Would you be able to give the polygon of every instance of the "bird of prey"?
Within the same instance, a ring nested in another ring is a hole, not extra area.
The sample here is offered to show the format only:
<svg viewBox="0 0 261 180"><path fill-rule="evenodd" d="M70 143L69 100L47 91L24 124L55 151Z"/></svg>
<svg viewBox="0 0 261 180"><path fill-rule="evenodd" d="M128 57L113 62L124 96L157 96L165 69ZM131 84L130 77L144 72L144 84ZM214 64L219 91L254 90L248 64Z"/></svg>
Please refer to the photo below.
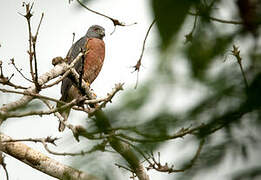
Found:
<svg viewBox="0 0 261 180"><path fill-rule="evenodd" d="M95 80L99 73L103 65L105 54L105 44L103 38L105 35L105 29L98 25L92 25L88 30L86 34L75 43L71 47L67 55L67 59L69 64L77 57L79 53L83 51L86 52L84 56L84 64L81 60L77 62L74 67L76 71L80 74L80 73L83 68L82 78L85 82L89 85ZM73 83L69 77L63 79L61 87L61 92L62 96L61 96L60 100L65 102L69 102L72 100L81 96L81 94L77 87ZM60 113L66 122L70 112L70 109L61 110ZM65 128L64 124L60 122L59 131L63 131ZM57 107L62 106L58 102ZM83 63L83 67L82 66Z"/></svg>

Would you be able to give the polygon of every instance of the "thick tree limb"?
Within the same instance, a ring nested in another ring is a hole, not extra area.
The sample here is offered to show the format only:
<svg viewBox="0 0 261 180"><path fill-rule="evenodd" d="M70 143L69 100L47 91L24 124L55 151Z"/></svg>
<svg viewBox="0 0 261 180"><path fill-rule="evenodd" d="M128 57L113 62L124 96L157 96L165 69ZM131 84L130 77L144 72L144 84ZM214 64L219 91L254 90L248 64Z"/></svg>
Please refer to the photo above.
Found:
<svg viewBox="0 0 261 180"><path fill-rule="evenodd" d="M95 177L84 172L80 171L68 166L64 165L33 149L22 143L18 142L12 142L6 143L2 142L0 147L1 149L0 150L13 157L27 164L33 168L38 170L53 177L60 179L81 180L99 180L99 179ZM3 142L4 141L12 139L10 137L6 135L1 133L0 138Z"/></svg>

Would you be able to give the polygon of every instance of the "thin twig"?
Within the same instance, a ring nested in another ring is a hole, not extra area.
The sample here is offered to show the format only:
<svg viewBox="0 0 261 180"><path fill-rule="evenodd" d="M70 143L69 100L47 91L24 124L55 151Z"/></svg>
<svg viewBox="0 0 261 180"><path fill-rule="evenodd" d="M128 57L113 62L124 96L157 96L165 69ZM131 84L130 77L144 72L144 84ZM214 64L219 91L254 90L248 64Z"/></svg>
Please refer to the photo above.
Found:
<svg viewBox="0 0 261 180"><path fill-rule="evenodd" d="M128 26L132 25L137 24L136 22L132 24L126 25L125 23L121 22L118 20L108 16L92 9L91 9L84 4L79 0L76 1L83 7L89 11L96 14L104 17L112 21L113 25L114 25L114 29L112 33L111 34L115 31L117 25L118 26Z"/></svg>
<svg viewBox="0 0 261 180"><path fill-rule="evenodd" d="M30 69L30 73L32 78L33 83L34 81L34 77L35 79L34 75L32 62L33 60L32 43L32 38L31 25L31 21L30 21L32 16L33 16L31 12L32 9L34 5L34 4L33 2L31 6L30 3L26 4L28 3L23 3L23 6L25 6L26 12L26 14L24 15L20 13L19 14L26 18L28 27L29 39L29 48L28 52L29 56Z"/></svg>
<svg viewBox="0 0 261 180"><path fill-rule="evenodd" d="M205 124L202 124L193 128L181 128L178 132L173 134L173 135L158 136L154 136L146 134L139 132L139 135L143 135L144 137L143 139L131 137L131 136L121 133L116 133L115 136L118 136L125 139L130 141L143 143L148 142L156 142L168 140L172 139L181 138L185 136L185 135L189 135L189 134L193 135L194 132L197 131L202 128L205 127Z"/></svg>
<svg viewBox="0 0 261 180"><path fill-rule="evenodd" d="M24 91L23 92L19 91L11 90L0 88L0 91L6 93L22 94L23 95L34 97L34 98L45 99L59 103L65 104L66 103L57 99L46 96L45 96L38 94L28 92Z"/></svg>
<svg viewBox="0 0 261 180"><path fill-rule="evenodd" d="M206 17L213 21L217 21L216 22L229 24L240 25L244 24L244 23L240 21L226 20L221 19L209 16ZM189 15L196 16L202 16L200 13L188 12Z"/></svg>
<svg viewBox="0 0 261 180"><path fill-rule="evenodd" d="M116 19L113 18L108 16L96 11L91 9L84 4L79 0L76 1L83 7L89 11L101 16L102 16L109 19L113 22L114 26L118 26L117 25L121 26L125 26L125 24Z"/></svg>
<svg viewBox="0 0 261 180"><path fill-rule="evenodd" d="M47 142L45 143L50 143L54 145L56 145L55 142L55 141L59 139L60 138L53 138L49 136L46 138L33 138L17 139L13 139L3 140L2 143L6 143L17 142L31 142L38 143L36 142L42 143L42 141Z"/></svg>
<svg viewBox="0 0 261 180"><path fill-rule="evenodd" d="M107 93L107 97L103 99L101 100L103 100L102 104L98 105L97 103L96 107L89 113L89 116L91 116L95 114L95 112L99 111L97 110L101 110L101 109L106 107L107 103L111 102L113 97L114 97L116 93L124 89L123 88L124 83L117 83L119 84L115 84L115 86L112 91L113 92Z"/></svg>
<svg viewBox="0 0 261 180"><path fill-rule="evenodd" d="M143 63L141 63L145 49L145 45L146 45L147 38L152 27L155 23L156 21L156 19L154 19L150 25L147 31L144 39L141 53L139 59L136 64L137 65L133 66L134 70L134 72L137 71L137 78L135 86L135 90L137 88L138 82L138 74L140 70L141 64Z"/></svg>
<svg viewBox="0 0 261 180"><path fill-rule="evenodd" d="M26 89L28 88L23 86L12 84L14 83L10 82L10 78L8 78L3 76L1 77L0 75L0 83L4 85L7 85L16 89Z"/></svg>
<svg viewBox="0 0 261 180"><path fill-rule="evenodd" d="M54 113L65 109L71 107L75 105L81 100L83 99L81 98L80 100L76 99L72 100L71 102L67 103L66 104L61 106L61 107L54 108L49 110L41 111L32 111L23 113L22 111L22 113L18 112L1 112L0 110L0 116L5 117L3 118L18 117L23 117L35 115L39 115L40 116L45 115L49 115Z"/></svg>
<svg viewBox="0 0 261 180"><path fill-rule="evenodd" d="M235 56L236 58L238 63L243 77L246 88L247 90L249 86L248 85L248 84L244 70L242 64L242 59L240 55L240 52L239 47L238 47L234 45L233 46L233 50L231 50L231 51L234 57Z"/></svg>
<svg viewBox="0 0 261 180"><path fill-rule="evenodd" d="M190 33L186 35L185 36L185 43L190 42L192 42L193 38L193 34L196 28L196 27L198 16L196 15L194 20L193 27Z"/></svg>
<svg viewBox="0 0 261 180"><path fill-rule="evenodd" d="M83 150L78 153L61 152L56 152L52 150L50 150L46 142L44 141L42 141L42 143L44 146L45 150L51 154L55 155L64 156L83 156L87 154L89 154L96 151L105 151L105 147L106 143L105 145L103 141L102 143L95 146L89 150L85 151L83 151ZM102 146L104 147L101 147Z"/></svg>
<svg viewBox="0 0 261 180"><path fill-rule="evenodd" d="M19 70L14 61L14 58L10 59L11 63L19 74L26 80L30 82L34 82L33 81L27 78L21 71L22 69Z"/></svg>
<svg viewBox="0 0 261 180"><path fill-rule="evenodd" d="M131 172L133 173L135 172L131 169L125 166L115 163L115 165L119 168L121 168Z"/></svg>
<svg viewBox="0 0 261 180"><path fill-rule="evenodd" d="M38 35L41 24L44 16L44 13L42 13L40 21L38 25L36 33L34 37L35 37L35 40L37 40Z"/></svg>
<svg viewBox="0 0 261 180"><path fill-rule="evenodd" d="M191 160L189 164L185 167L182 169L174 169L174 165L169 166L168 163L165 163L165 165L162 165L160 162L160 160L157 161L152 152L151 158L153 162L153 164L150 164L147 168L147 170L153 169L160 172L174 173L183 172L189 169L194 165L200 154L202 150L203 144L204 146L205 141L203 138L200 142L199 146L194 156ZM159 153L158 158L160 158L160 154Z"/></svg>

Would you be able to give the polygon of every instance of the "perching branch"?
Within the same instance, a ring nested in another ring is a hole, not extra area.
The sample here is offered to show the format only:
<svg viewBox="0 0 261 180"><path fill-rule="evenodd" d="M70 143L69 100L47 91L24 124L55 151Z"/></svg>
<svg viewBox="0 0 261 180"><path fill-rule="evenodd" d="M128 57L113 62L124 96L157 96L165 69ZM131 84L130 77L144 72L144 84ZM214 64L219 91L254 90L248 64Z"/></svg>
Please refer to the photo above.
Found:
<svg viewBox="0 0 261 180"><path fill-rule="evenodd" d="M63 62L57 65L52 69L39 77L38 82L40 86L53 79L64 73L71 68L74 67L75 63L79 61L83 55L81 52L73 61L69 66L67 63ZM9 111L14 110L25 105L33 99L33 97L32 96L24 95L22 98L14 102L9 103L4 105L0 108L0 111L8 112ZM35 94L37 93L37 90L34 84L27 89L24 92ZM4 120L0 116L0 122Z"/></svg>

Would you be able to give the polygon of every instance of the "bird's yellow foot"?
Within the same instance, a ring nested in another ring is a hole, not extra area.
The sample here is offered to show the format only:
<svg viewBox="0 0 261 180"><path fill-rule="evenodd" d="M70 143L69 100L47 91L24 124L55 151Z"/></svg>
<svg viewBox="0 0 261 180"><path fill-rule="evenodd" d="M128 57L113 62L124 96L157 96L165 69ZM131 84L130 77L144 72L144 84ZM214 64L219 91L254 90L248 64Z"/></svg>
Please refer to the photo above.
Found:
<svg viewBox="0 0 261 180"><path fill-rule="evenodd" d="M92 92L92 94L96 99L97 97L97 95L96 94Z"/></svg>
<svg viewBox="0 0 261 180"><path fill-rule="evenodd" d="M86 82L86 84L89 88L90 87L90 83Z"/></svg>

